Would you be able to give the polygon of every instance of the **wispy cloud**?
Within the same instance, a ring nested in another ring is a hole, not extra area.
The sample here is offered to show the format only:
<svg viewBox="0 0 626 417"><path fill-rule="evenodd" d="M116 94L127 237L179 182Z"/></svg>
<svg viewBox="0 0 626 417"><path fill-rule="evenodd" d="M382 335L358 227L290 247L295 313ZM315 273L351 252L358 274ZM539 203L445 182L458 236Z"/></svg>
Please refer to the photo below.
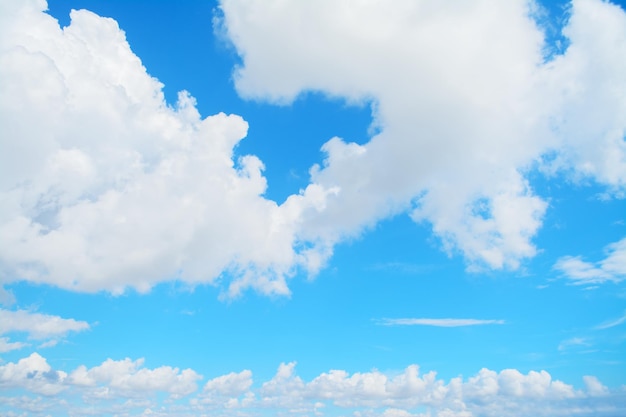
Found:
<svg viewBox="0 0 626 417"><path fill-rule="evenodd" d="M378 324L388 326L413 326L417 325L424 326L447 327L459 327L480 325L499 324L505 324L505 320L492 320L470 319L448 318L403 318L393 319L386 318L377 320Z"/></svg>
<svg viewBox="0 0 626 417"><path fill-rule="evenodd" d="M586 347L591 346L591 344L589 340L585 338L579 337L576 337L562 341L559 345L557 350L562 351L568 350L574 347Z"/></svg>
<svg viewBox="0 0 626 417"><path fill-rule="evenodd" d="M561 271L563 275L572 281L574 285L581 285L598 284L606 282L619 282L626 278L626 238L607 246L605 250L607 254L606 258L596 262L589 262L585 261L579 256L566 256L559 258L554 267L557 270Z"/></svg>
<svg viewBox="0 0 626 417"><path fill-rule="evenodd" d="M596 325L596 329L601 330L611 328L617 326L626 322L626 311L622 316L616 319L609 321L608 321L597 326Z"/></svg>
<svg viewBox="0 0 626 417"><path fill-rule="evenodd" d="M12 342L6 337L0 337L0 353L5 353L14 350L20 349L24 347L28 346L28 344L20 342Z"/></svg>

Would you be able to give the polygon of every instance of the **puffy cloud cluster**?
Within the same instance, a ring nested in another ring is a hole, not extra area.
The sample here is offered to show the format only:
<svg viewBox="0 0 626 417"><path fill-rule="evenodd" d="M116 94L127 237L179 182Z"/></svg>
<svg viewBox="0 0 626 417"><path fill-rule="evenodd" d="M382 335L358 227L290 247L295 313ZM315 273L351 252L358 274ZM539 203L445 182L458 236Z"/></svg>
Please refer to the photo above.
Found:
<svg viewBox="0 0 626 417"><path fill-rule="evenodd" d="M45 358L37 353L31 355L16 362L0 366L0 386L6 389L23 389L30 392L47 396L52 396L67 390L78 389L88 398L99 399L116 399L122 397L137 397L146 396L152 393L163 392L168 393L173 398L178 398L196 391L197 386L196 382L203 377L191 369L181 370L165 366L153 369L143 368L143 358L135 361L128 359L117 361L109 359L100 365L89 369L82 365L70 373L53 370Z"/></svg>
<svg viewBox="0 0 626 417"><path fill-rule="evenodd" d="M221 27L244 61L234 76L241 96L287 103L303 92L313 90L354 102L371 102L376 134L363 146L334 137L323 146L324 162L311 170L311 184L279 205L263 196L266 186L262 162L252 154L235 160L232 150L247 133L247 124L240 116L222 114L201 118L190 95L182 91L174 108L165 102L161 84L147 73L115 21L83 10L71 12L71 24L63 29L45 11L45 0L0 1L0 211L0 272L2 281L27 280L73 290L122 292L128 286L144 292L163 280L179 279L189 283L225 281L229 297L251 287L264 294L288 294L287 279L301 268L313 275L332 254L334 244L393 214L407 211L416 222L427 221L448 250L462 252L471 267L514 268L537 251L532 242L548 203L534 193L525 175L533 166L591 178L618 195L626 185L626 104L620 92L626 90L626 14L618 7L599 0L575 0L564 34L570 40L566 53L545 61L543 32L531 15L538 6L529 0L471 2L445 1L351 2L344 1L288 2L223 0Z"/></svg>
<svg viewBox="0 0 626 417"><path fill-rule="evenodd" d="M128 285L144 292L157 282L178 278L190 282L213 282L226 270L240 280L230 288L233 294L250 285L264 293L288 293L284 279L300 261L294 250L294 231L297 213L262 197L266 186L261 160L251 155L233 161L233 148L247 133L247 124L240 116L220 114L201 119L192 97L182 91L174 108L165 103L160 82L148 75L139 58L134 55L116 22L84 10L71 12L71 24L61 30L56 20L44 13L45 1L1 2L0 27L0 122L2 126L0 164L0 270L3 280L26 279L80 291L108 290L121 293Z"/></svg>
<svg viewBox="0 0 626 417"><path fill-rule="evenodd" d="M615 196L623 195L626 183L626 102L622 92L626 87L626 14L618 6L598 0L573 0L569 22L562 30L570 45L562 55L547 56L543 30L532 16L541 14L540 5L531 0L464 2L398 1L391 7L385 1L319 1L309 6L300 2L222 0L224 30L244 61L235 73L236 86L241 96L274 102L289 102L305 91L316 91L353 101L373 101L373 124L380 132L362 146L336 137L324 144L325 162L312 171L312 187L328 190L325 209L306 215L302 233L328 245L398 211L409 211L416 222L427 221L448 250L462 252L472 268L514 268L537 251L531 240L541 225L547 202L533 192L525 174L538 167L545 172L564 172L576 178L583 176L606 186Z"/></svg>
<svg viewBox="0 0 626 417"><path fill-rule="evenodd" d="M147 415L213 415L236 416L256 415L260 412L295 415L334 415L338 412L351 412L356 416L421 417L536 416L571 415L594 416L611 416L626 412L626 390L610 390L592 375L584 377L585 390L578 390L553 378L546 371L522 373L514 369L507 369L500 372L484 369L466 379L457 376L446 383L431 371L421 376L418 366L412 364L401 373L390 375L377 371L350 374L340 369L321 374L307 382L296 375L294 363L281 364L275 376L255 387L250 370L235 372L208 380L198 394L197 383L202 377L192 370L181 370L165 366L153 369L144 368L142 360L108 360L98 366L88 369L83 365L68 373L53 369L43 357L35 353L20 361L0 366L0 388L24 391L22 397L0 397L0 408L16 413L27 410L48 413L67 406L78 413L94 406L99 410L113 410L121 415L143 413ZM161 401L155 396L159 392L169 394L169 400ZM79 396L84 401L63 402L66 398Z"/></svg>
<svg viewBox="0 0 626 417"><path fill-rule="evenodd" d="M152 392L166 392L176 399L196 391L197 387L196 381L203 377L190 369L181 370L167 366L151 369L143 368L143 359L133 361L127 358L120 361L116 361L109 359L100 365L91 369L81 366L72 372L68 377L68 384L86 387L97 387L94 391L100 397L107 397L120 395L125 396L140 396Z"/></svg>
<svg viewBox="0 0 626 417"><path fill-rule="evenodd" d="M77 332L90 329L89 323L82 321L78 321L74 319L67 319L57 316L31 312L24 310L19 310L13 311L4 309L0 309L0 336L15 333L26 333L29 339L44 341L42 347L50 346L54 345L69 332ZM22 348L29 344L20 342L10 342L9 337L0 337L0 353Z"/></svg>

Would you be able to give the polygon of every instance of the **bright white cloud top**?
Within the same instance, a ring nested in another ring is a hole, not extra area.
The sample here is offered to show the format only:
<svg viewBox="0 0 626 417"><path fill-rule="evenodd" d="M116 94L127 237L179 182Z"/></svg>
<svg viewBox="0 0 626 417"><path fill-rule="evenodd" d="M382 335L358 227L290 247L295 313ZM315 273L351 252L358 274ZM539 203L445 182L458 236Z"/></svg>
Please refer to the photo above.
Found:
<svg viewBox="0 0 626 417"><path fill-rule="evenodd" d="M434 407L440 410L437 416L526 416L531 409L534 415L545 416L560 414L591 415L585 409L592 409L611 393L595 377L586 377L584 390L576 390L571 386L555 380L545 371L522 374L518 370L506 369L499 373L485 369L466 380L456 378L447 383L437 378L433 371L421 376L417 365L408 366L401 374L391 377L377 371L351 374L336 370L321 374L307 383L295 374L295 363L282 363L273 378L263 383L260 389L251 391L252 373L247 370L213 378L206 383L203 390L185 406L179 406L173 415L188 416L214 412L218 410L231 410L233 415L249 412L257 413L273 409L289 410L295 414L307 413L324 414L327 408L342 410L366 407L374 409L387 408L382 414L358 412L354 415L414 416L427 417L430 413L411 414L403 410L424 406ZM91 369L80 367L69 373L53 370L44 358L35 353L19 362L0 366L0 386L6 389L18 388L48 396L48 404L31 404L33 410L57 410L63 408L65 398L80 395L83 401L76 405L76 413L88 413L96 403L103 412L125 414L137 408L145 408L144 415L160 414L158 410L152 411L153 402L137 400L146 394L167 393L172 400L196 391L196 381L202 377L189 369L182 371L168 367L149 369L142 366L142 360L107 361ZM624 406L622 397L611 409ZM110 405L111 400L126 400Z"/></svg>
<svg viewBox="0 0 626 417"><path fill-rule="evenodd" d="M310 186L280 205L263 197L266 186L262 162L252 154L233 161L233 149L246 134L247 124L239 116L216 115L201 119L189 94L182 92L174 109L165 103L161 84L147 73L115 22L84 10L72 12L72 23L62 30L54 19L40 11L44 4L7 2L2 19L2 123L7 134L2 155L2 262L11 277L82 291L108 290L117 293L130 286L144 292L156 283L175 278L190 282L214 282L225 270L234 276L228 292L233 296L249 286L265 293L288 294L286 279L299 267L315 275L337 243L390 215L408 211L416 222L428 221L449 251L461 251L471 267L514 268L537 252L532 240L541 225L548 202L534 194L524 174L535 167L586 177L606 185L609 193L622 195L626 183L625 104L620 91L626 90L626 16L619 7L598 1L581 0L573 2L570 21L563 31L571 43L563 56L546 56L542 30L534 21L527 1L426 4L402 1L391 9L382 2L368 2L359 7L333 2L300 3L224 2L222 26L244 61L235 74L236 88L245 97L290 103L302 91L319 91L351 101L371 101L377 133L364 146L335 138L324 144L325 162L312 168ZM575 277L592 273L573 258L558 263ZM623 274L623 261L616 272Z"/></svg>
<svg viewBox="0 0 626 417"><path fill-rule="evenodd" d="M64 27L48 13L45 0L0 1L0 302L11 308L18 288L50 288L97 297L121 296L136 291L146 296L161 283L183 283L191 289L206 283L220 288L222 298L234 303L246 293L277 296L292 295L292 277L314 277L326 270L339 246L400 215L410 217L416 232L425 225L442 250L474 274L512 271L528 274L527 266L545 248L536 242L552 206L551 196L536 190L532 176L555 186L597 187L604 201L622 201L626 195L626 14L619 5L599 0L573 0L557 46L550 40L545 5L530 0L492 1L333 1L223 0L215 7L214 32L241 61L233 66L233 87L242 99L268 106L291 106L311 93L372 110L369 138L332 137L323 144L318 164L310 166L306 185L279 202L268 197L264 161L258 156L237 151L251 127L241 114L201 115L193 92L179 91L176 104L166 102L163 84L145 68L117 21L86 10L72 10L70 24ZM89 358L93 366L62 363L57 370L36 351L0 364L0 413L60 413L68 403L77 415L97 408L107 415L204 415L340 414L398 416L617 415L626 411L626 390L606 387L596 376L584 375L584 389L559 381L545 371L507 369L441 379L432 371L421 375L415 364L402 371L317 371L304 380L295 374L295 362L282 363L274 377L254 380L251 369L206 378L195 369L169 366L144 367L144 359ZM78 309L61 314L38 313L43 294L30 305L0 310L0 353L46 348L62 349L69 334L97 332L92 321L80 318ZM623 303L626 272L626 239L623 232L604 241L605 253L563 254L549 261L548 270L590 290L602 285L615 285ZM504 315L456 315L421 313L413 315L370 314L369 322L378 327L428 327L446 331L510 327L515 321ZM565 353L585 349L623 351L623 317L613 316L561 332L553 350ZM375 320L371 317L422 317ZM492 319L427 317L497 317Z"/></svg>

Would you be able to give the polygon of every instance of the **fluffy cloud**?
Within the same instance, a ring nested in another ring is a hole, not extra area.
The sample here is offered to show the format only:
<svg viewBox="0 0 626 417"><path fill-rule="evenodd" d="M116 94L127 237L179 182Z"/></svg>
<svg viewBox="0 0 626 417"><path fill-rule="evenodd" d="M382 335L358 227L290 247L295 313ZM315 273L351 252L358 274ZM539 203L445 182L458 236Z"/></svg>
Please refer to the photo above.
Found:
<svg viewBox="0 0 626 417"><path fill-rule="evenodd" d="M138 57L133 54L116 22L84 10L71 12L71 24L61 30L56 20L44 13L45 1L3 2L0 23L0 123L3 127L0 160L0 261L3 280L20 279L49 283L68 289L83 291L107 290L118 293L130 286L145 292L156 282L178 278L188 282L213 282L226 270L239 279L229 292L235 296L242 288L253 287L264 293L288 293L285 278L300 260L294 251L294 214L261 196L266 188L262 162L252 155L233 161L233 148L247 133L247 123L237 115L220 114L201 119L192 97L182 91L174 109L165 103L160 82L149 76Z"/></svg>
<svg viewBox="0 0 626 417"><path fill-rule="evenodd" d="M393 214L405 211L417 222L428 222L446 250L463 254L471 268L514 268L537 252L532 242L548 204L533 192L525 173L538 166L546 172L561 171L595 180L618 196L626 185L625 102L622 94L626 85L626 15L619 7L597 0L574 0L569 24L563 30L570 43L565 54L545 60L543 32L530 15L537 6L527 1L437 2L398 1L391 7L384 1L353 2L319 1L314 3L225 0L221 4L223 33L232 41L244 62L234 75L241 96L285 103L310 89L350 101L372 103L374 127L380 132L361 145L333 137L323 146L324 162L312 168L310 185L280 205L264 197L263 163L252 154L234 161L233 149L247 133L247 124L240 116L220 114L201 118L190 95L182 91L174 108L165 102L161 84L147 73L115 21L86 11L72 11L70 25L62 29L45 11L44 0L0 1L0 123L3 127L0 158L0 270L2 281L27 280L74 290L123 292L128 286L144 292L160 281L178 279L190 283L225 281L227 297L251 287L264 294L289 294L287 279L301 268L312 274L324 266L336 243Z"/></svg>
<svg viewBox="0 0 626 417"><path fill-rule="evenodd" d="M66 319L56 316L30 312L23 310L11 311L0 308L0 334L12 332L27 332L32 339L43 339L60 336L63 336L71 331L81 331L89 329L89 324L83 321L79 321L72 319Z"/></svg>
<svg viewBox="0 0 626 417"><path fill-rule="evenodd" d="M224 409L239 409L247 407L254 403L255 399L255 395L250 389L253 383L251 370L245 370L238 373L234 372L211 379L207 382L198 398L192 400L191 404L201 409L209 407L215 410Z"/></svg>
<svg viewBox="0 0 626 417"><path fill-rule="evenodd" d="M198 415L209 412L213 415L242 416L270 412L276 415L335 415L339 413L352 413L356 416L420 417L537 416L567 415L598 416L614 416L626 411L626 392L607 388L594 376L583 377L585 390L578 390L553 378L546 371L522 373L514 369L507 369L500 372L484 369L467 379L456 377L447 382L438 378L434 371L422 375L417 365L408 366L403 372L391 375L378 371L351 374L342 370L333 370L321 374L307 382L296 375L295 363L281 364L275 376L258 387L253 386L251 372L247 370L216 377L207 381L202 391L191 397L201 376L189 369L182 371L166 366L153 369L144 368L141 360L106 361L99 366L88 369L82 365L70 373L52 369L44 358L35 353L15 363L0 365L0 387L35 395L18 397L0 397L0 403L17 414L22 411L51 412L55 410L85 412L94 407L123 415L135 415L142 412L147 415L175 416ZM158 392L166 392L173 399L187 397L189 401L160 401L153 395ZM70 403L63 400L70 397L75 399ZM38 395L46 397L44 403Z"/></svg>
<svg viewBox="0 0 626 417"><path fill-rule="evenodd" d="M236 397L248 391L253 382L252 379L252 374L250 370L245 370L239 373L232 373L212 379L205 384L204 388L204 392L209 394L214 393L224 396Z"/></svg>
<svg viewBox="0 0 626 417"><path fill-rule="evenodd" d="M47 396L51 396L59 393L65 389L64 382L67 376L66 372L53 370L45 358L34 352L28 357L22 359L15 363L10 363L0 366L0 384L4 389L19 388L23 388L30 392Z"/></svg>
<svg viewBox="0 0 626 417"><path fill-rule="evenodd" d="M75 407L75 411L86 411L81 408L81 402L75 398L70 404L65 399L79 394L89 409L93 410L93 403L100 403L98 409L102 412L109 410L113 413L153 405L152 398L159 392L167 393L173 400L187 395L197 390L196 381L203 378L191 369L181 370L167 366L151 369L143 367L143 359L132 361L128 359L119 361L107 360L99 366L88 369L84 366L79 367L70 373L52 369L45 358L35 353L16 362L0 366L0 388L26 394L35 394L47 397L43 400L39 397L20 396L0 397L0 404L5 404L11 410L39 413L56 409L68 413L68 407Z"/></svg>
<svg viewBox="0 0 626 417"><path fill-rule="evenodd" d="M26 333L29 339L42 340L46 340L41 347L53 346L57 343L58 339L63 337L70 332L77 332L86 330L90 328L87 322L71 319L67 319L56 316L20 310L14 311L4 309L0 309L0 336L11 333ZM9 342L8 337L0 337L0 352L5 352L27 346L27 344L20 342Z"/></svg>
<svg viewBox="0 0 626 417"><path fill-rule="evenodd" d="M143 359L133 361L127 358L120 361L116 361L109 359L100 365L87 370L86 366L81 366L68 375L68 384L85 387L94 387L93 394L99 397L111 397L122 396L126 397L143 396L147 393L156 392L166 392L176 399L189 394L197 390L197 381L203 377L190 369L181 370L167 366L152 369L143 368Z"/></svg>
<svg viewBox="0 0 626 417"><path fill-rule="evenodd" d="M589 262L585 261L579 256L568 256L560 258L553 267L559 271L575 285L586 285L607 282L620 282L626 278L626 238L608 245L606 249L607 257L597 262Z"/></svg>
<svg viewBox="0 0 626 417"><path fill-rule="evenodd" d="M301 2L222 0L223 29L241 56L244 64L235 71L236 88L243 97L287 103L305 91L317 91L351 101L372 102L374 125L380 132L363 146L334 137L323 146L325 162L312 170L312 187L328 191L322 210L305 214L301 233L327 252L334 242L398 211L409 211L416 222L429 222L447 250L463 252L471 268L516 268L522 260L537 253L532 242L548 204L534 193L524 174L536 166L547 172L558 170L593 179L620 196L626 184L625 97L614 92L626 89L626 14L619 7L597 0L573 0L570 20L563 32L570 44L564 55L545 57L544 33L532 17L539 6L531 1L433 2L423 1L399 1L391 7L384 1L351 2L319 1L309 5Z"/></svg>

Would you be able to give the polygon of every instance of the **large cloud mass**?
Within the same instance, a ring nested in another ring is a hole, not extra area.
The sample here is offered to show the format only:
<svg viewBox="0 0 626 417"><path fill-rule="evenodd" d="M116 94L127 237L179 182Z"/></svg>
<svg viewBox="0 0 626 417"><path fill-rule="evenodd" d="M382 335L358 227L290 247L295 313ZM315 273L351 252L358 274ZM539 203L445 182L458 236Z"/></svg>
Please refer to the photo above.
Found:
<svg viewBox="0 0 626 417"><path fill-rule="evenodd" d="M356 101L374 100L374 125L382 131L363 146L334 137L323 148L327 156L323 166L313 171L312 180L316 187L337 191L328 195L326 209L307 215L302 234L330 243L398 210L410 210L415 221L428 221L448 249L461 251L472 266L517 267L520 261L536 254L531 240L540 226L547 202L534 194L524 174L538 166L548 171L561 170L579 176L587 176L620 195L626 186L626 100L622 92L626 90L626 16L621 8L598 0L574 0L570 19L562 34L571 42L564 55L548 56L543 32L531 16L543 13L533 1L397 1L391 7L384 1L351 2L321 1L306 5L301 2L226 0L222 2L224 29L244 60L235 75L237 89L244 97L287 103L304 91L318 91Z"/></svg>
<svg viewBox="0 0 626 417"><path fill-rule="evenodd" d="M119 293L128 285L144 291L156 282L177 277L190 282L212 282L226 269L264 292L286 293L283 278L297 261L293 248L294 220L287 211L262 197L266 184L259 159L250 155L233 162L233 148L247 133L247 123L237 116L221 114L201 119L193 98L183 91L174 109L165 104L161 84L150 76L130 48L116 22L83 10L71 12L71 24L62 30L54 19L40 11L46 7L42 2L7 2L3 2L0 26L0 122L2 126L0 162L0 257L4 279L26 279L81 291L108 290Z"/></svg>
<svg viewBox="0 0 626 417"><path fill-rule="evenodd" d="M462 252L471 267L514 268L537 251L532 242L548 204L534 193L524 174L537 166L593 179L618 195L626 188L626 97L626 15L619 7L597 0L575 0L564 34L570 43L566 53L546 60L543 33L531 17L537 6L527 1L450 1L344 2L222 1L222 29L244 60L236 75L236 86L241 96L287 103L302 92L312 90L354 101L372 101L374 124L380 131L362 146L336 137L324 144L325 162L311 170L311 185L280 205L263 197L266 186L262 162L253 155L233 160L233 148L247 133L247 123L235 115L200 116L190 95L182 91L174 108L165 104L161 84L147 73L115 21L84 11L72 11L71 24L63 29L45 12L45 1L0 1L0 270L3 282L24 279L81 291L122 291L129 286L145 291L158 282L175 278L190 282L215 282L226 271L231 296L250 286L264 293L288 294L286 279L299 268L314 274L331 254L334 244L391 214L408 211L416 222L427 221L448 250Z"/></svg>

